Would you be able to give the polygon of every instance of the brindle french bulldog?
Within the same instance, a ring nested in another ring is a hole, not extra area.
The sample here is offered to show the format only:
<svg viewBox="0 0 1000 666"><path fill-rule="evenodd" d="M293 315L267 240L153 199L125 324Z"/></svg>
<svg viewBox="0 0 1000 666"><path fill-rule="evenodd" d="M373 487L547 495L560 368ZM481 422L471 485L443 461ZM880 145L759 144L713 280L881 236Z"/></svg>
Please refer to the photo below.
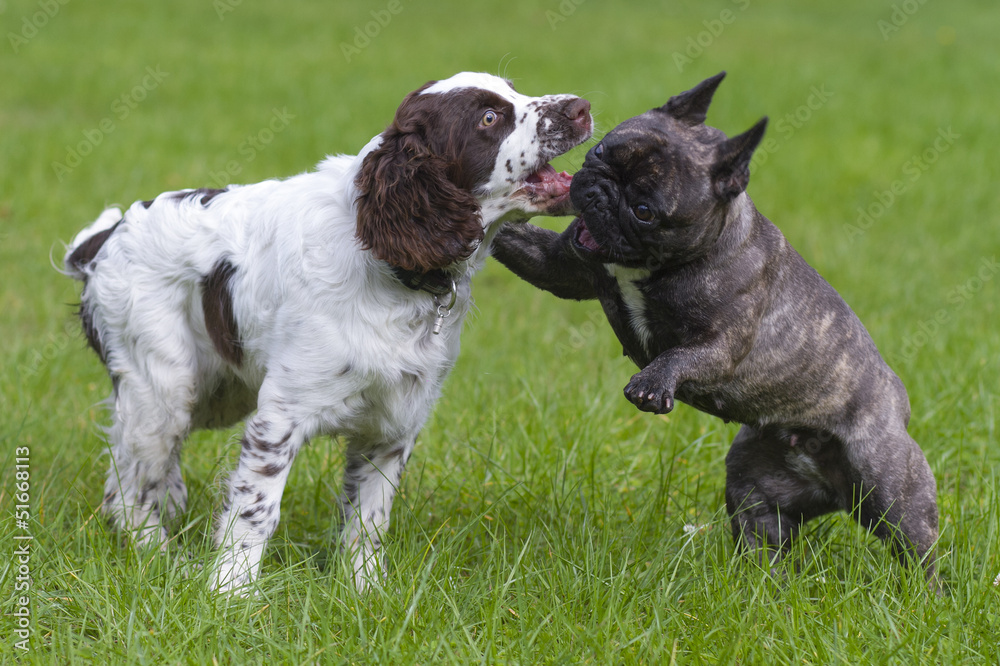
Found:
<svg viewBox="0 0 1000 666"><path fill-rule="evenodd" d="M671 412L675 398L713 415L742 424L727 456L726 501L735 540L772 563L783 553L805 520L837 510L849 511L861 525L889 543L901 561L921 559L935 588L933 548L938 526L935 479L920 448L907 433L910 411L906 388L881 357L868 332L839 294L798 254L746 194L751 156L765 132L767 117L734 139L704 124L709 104L724 72L656 108L622 123L590 150L571 184L571 199L580 214L561 235L526 224L507 225L494 244L493 255L523 279L564 299L598 299L626 354L641 368L624 389L625 396L643 412Z"/></svg>

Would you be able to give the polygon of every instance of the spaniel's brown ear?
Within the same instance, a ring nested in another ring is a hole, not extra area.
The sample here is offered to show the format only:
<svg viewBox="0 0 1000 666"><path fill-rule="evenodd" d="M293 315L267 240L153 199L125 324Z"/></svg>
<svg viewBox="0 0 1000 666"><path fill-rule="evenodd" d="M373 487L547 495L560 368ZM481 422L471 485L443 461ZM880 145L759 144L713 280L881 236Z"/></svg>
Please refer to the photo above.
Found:
<svg viewBox="0 0 1000 666"><path fill-rule="evenodd" d="M448 180L446 159L432 153L419 135L392 127L386 131L381 145L365 157L355 183L360 193L357 200L357 236L365 249L370 249L376 257L398 267L424 272L445 267L469 256L484 236L478 201L469 193Z"/></svg>

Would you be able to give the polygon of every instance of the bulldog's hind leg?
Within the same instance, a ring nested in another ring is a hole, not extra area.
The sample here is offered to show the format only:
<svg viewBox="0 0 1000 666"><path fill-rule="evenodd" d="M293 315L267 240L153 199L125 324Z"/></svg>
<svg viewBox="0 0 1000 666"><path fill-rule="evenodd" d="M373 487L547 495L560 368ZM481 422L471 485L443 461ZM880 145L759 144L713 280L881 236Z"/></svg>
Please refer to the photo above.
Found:
<svg viewBox="0 0 1000 666"><path fill-rule="evenodd" d="M727 475L726 501L734 538L737 544L758 556L762 564L773 565L785 553L804 522L812 518L839 509L845 492L840 471L834 459L839 458L840 446L833 439L776 429L758 429L744 426L737 435L726 458Z"/></svg>
<svg viewBox="0 0 1000 666"><path fill-rule="evenodd" d="M762 430L745 427L737 434L727 458L727 504L735 540L767 556L772 560L786 549L803 522L835 510L846 510L864 527L889 545L904 565L923 560L929 580L934 578L932 549L937 537L937 513L935 481L925 458L916 444L906 433L871 444L845 443L829 433L805 430L773 428Z"/></svg>
<svg viewBox="0 0 1000 666"><path fill-rule="evenodd" d="M904 565L923 562L928 579L935 579L933 548L938 536L938 510L936 500L936 483L926 459L919 447L906 433L902 433L865 447L857 447L855 454L858 478L850 510L860 524L882 540L886 542Z"/></svg>

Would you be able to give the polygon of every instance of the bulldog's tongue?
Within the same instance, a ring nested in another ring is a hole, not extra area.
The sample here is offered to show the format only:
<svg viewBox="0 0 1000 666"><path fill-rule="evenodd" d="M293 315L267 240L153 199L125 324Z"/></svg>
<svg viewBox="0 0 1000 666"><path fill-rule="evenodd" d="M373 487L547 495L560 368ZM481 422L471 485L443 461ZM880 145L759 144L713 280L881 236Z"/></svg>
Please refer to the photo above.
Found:
<svg viewBox="0 0 1000 666"><path fill-rule="evenodd" d="M575 220L578 225L576 237L577 242L586 249L596 252L601 250L599 244L594 240L582 217Z"/></svg>

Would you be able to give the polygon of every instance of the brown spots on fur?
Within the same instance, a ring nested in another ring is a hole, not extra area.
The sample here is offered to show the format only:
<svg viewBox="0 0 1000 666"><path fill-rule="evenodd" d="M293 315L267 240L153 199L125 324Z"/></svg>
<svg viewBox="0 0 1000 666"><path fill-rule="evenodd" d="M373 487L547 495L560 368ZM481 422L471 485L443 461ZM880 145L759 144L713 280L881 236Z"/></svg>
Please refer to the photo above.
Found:
<svg viewBox="0 0 1000 666"><path fill-rule="evenodd" d="M245 446L266 453L277 453L282 451L286 446L291 437L293 430L290 429L281 439L273 442L267 440L258 433L254 431L250 431L244 438Z"/></svg>
<svg viewBox="0 0 1000 666"><path fill-rule="evenodd" d="M107 359L100 340L99 333L93 322L92 315L86 303L81 303L77 313L80 318L83 330L89 345L95 352L104 364L107 365Z"/></svg>
<svg viewBox="0 0 1000 666"><path fill-rule="evenodd" d="M278 463L270 463L257 470L257 473L269 477L273 477L279 474L286 469L286 465Z"/></svg>
<svg viewBox="0 0 1000 666"><path fill-rule="evenodd" d="M221 259L211 272L201 280L203 313L206 328L216 350L223 359L237 367L242 363L243 351L233 310L233 303L230 283L237 270L227 259Z"/></svg>
<svg viewBox="0 0 1000 666"><path fill-rule="evenodd" d="M114 226L97 233L87 239L78 246L74 250L66 260L66 266L80 273L84 273L85 269L95 261L97 255L107 240L123 221L119 220ZM89 345L97 354L104 364L108 362L101 343L99 332L93 321L93 315L85 298L79 308L77 313L80 318L83 330Z"/></svg>
<svg viewBox="0 0 1000 666"><path fill-rule="evenodd" d="M200 197L199 204L206 207L214 198L221 194L225 193L228 189L210 188L198 188L198 189L178 191L169 196L174 199L182 201L189 199L193 200Z"/></svg>
<svg viewBox="0 0 1000 666"><path fill-rule="evenodd" d="M70 255L66 260L66 264L81 272L89 264L93 261L101 248L110 236L118 227L123 222L120 219L115 225L110 228L99 232L90 237L80 244Z"/></svg>
<svg viewBox="0 0 1000 666"><path fill-rule="evenodd" d="M200 205L206 206L217 196L227 191L227 189L207 188L202 188L195 190L194 194L201 195Z"/></svg>
<svg viewBox="0 0 1000 666"><path fill-rule="evenodd" d="M240 513L240 518L248 520L251 519L261 513L265 510L262 505L256 504L258 505L253 505L249 508L244 510Z"/></svg>

